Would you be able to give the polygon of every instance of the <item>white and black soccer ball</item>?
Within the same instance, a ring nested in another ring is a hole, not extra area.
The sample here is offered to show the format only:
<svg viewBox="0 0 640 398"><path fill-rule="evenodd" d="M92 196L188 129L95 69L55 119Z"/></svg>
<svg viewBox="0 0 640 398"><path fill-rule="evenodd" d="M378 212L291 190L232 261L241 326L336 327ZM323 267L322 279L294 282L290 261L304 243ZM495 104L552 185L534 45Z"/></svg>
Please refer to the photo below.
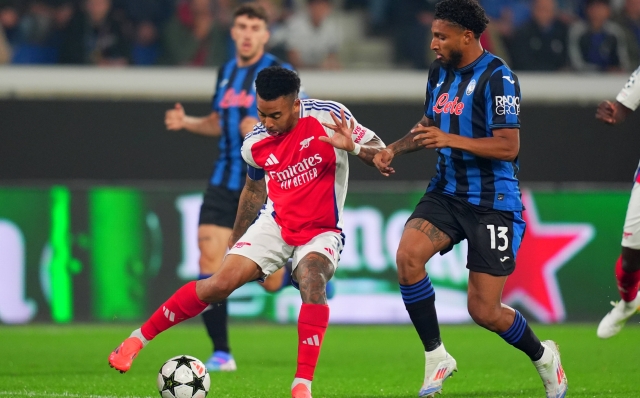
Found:
<svg viewBox="0 0 640 398"><path fill-rule="evenodd" d="M158 375L157 382L158 390L163 398L205 398L209 391L210 387L210 377L205 366L201 361L194 357L186 355L182 355L171 358L164 363L161 368Z"/></svg>

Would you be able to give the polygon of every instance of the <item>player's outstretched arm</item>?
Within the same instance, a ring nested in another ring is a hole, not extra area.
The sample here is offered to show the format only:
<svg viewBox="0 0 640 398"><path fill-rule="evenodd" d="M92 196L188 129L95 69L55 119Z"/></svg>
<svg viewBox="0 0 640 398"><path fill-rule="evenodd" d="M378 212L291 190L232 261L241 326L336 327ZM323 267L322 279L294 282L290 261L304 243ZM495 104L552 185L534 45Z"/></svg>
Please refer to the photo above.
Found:
<svg viewBox="0 0 640 398"><path fill-rule="evenodd" d="M229 248L233 247L253 222L257 216L262 206L265 202L267 195L265 179L253 180L247 176L245 185L241 193L239 201L238 209L232 233L229 239L228 246Z"/></svg>
<svg viewBox="0 0 640 398"><path fill-rule="evenodd" d="M596 112L596 119L600 120L607 124L613 125L618 124L623 122L630 113L633 111L617 101L613 102L609 101L602 101L598 106Z"/></svg>
<svg viewBox="0 0 640 398"><path fill-rule="evenodd" d="M374 156L385 146L381 139L375 136L365 144L360 145L354 142L352 134L355 128L355 121L352 117L348 123L343 109L340 109L340 119L332 111L330 114L335 124L325 123L321 123L326 127L336 132L330 137L319 137L320 140L330 144L336 148L344 150L356 156L365 163L374 167L373 160Z"/></svg>
<svg viewBox="0 0 640 398"><path fill-rule="evenodd" d="M375 167L373 160L375 156L379 152L386 147L383 141L376 135L370 140L365 144L361 145L359 153L357 154L358 158L366 164L370 166Z"/></svg>
<svg viewBox="0 0 640 398"><path fill-rule="evenodd" d="M380 151L374 156L373 163L384 176L388 176L396 171L390 166L394 156L415 151L422 148L414 139L413 128L412 131L399 140L396 141ZM434 125L434 121L426 117L426 114L414 127L424 126L425 127Z"/></svg>
<svg viewBox="0 0 640 398"><path fill-rule="evenodd" d="M180 103L176 103L174 108L170 109L165 112L165 125L168 130L177 131L184 129L190 132L208 136L221 136L221 130L219 118L219 114L216 112L211 112L210 115L203 117L195 117L186 115L184 109Z"/></svg>

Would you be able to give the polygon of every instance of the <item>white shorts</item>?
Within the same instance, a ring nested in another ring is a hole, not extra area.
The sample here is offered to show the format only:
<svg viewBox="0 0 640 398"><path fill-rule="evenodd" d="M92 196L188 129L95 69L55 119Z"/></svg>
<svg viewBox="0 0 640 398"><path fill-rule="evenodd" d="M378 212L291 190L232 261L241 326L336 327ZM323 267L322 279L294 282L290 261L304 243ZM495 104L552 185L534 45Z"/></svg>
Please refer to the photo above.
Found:
<svg viewBox="0 0 640 398"><path fill-rule="evenodd" d="M332 232L326 232L316 236L306 244L299 246L288 245L281 236L280 228L270 213L262 212L254 223L230 250L227 254L237 254L250 259L257 263L266 277L275 272L286 264L289 258L292 258L292 270L295 270L299 261L311 252L317 252L326 256L331 262L335 272L343 246L343 239L340 233Z"/></svg>
<svg viewBox="0 0 640 398"><path fill-rule="evenodd" d="M622 246L633 249L640 250L640 183L636 182L633 186L624 224L622 242Z"/></svg>

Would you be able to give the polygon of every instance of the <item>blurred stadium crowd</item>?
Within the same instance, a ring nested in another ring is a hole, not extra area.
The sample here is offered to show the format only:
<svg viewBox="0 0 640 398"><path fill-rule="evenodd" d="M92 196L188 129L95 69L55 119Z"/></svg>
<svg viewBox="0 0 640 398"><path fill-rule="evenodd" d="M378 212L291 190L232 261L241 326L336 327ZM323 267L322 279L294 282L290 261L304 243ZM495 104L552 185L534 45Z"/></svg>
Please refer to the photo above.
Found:
<svg viewBox="0 0 640 398"><path fill-rule="evenodd" d="M228 35L234 8L245 0L0 0L0 63L25 64L143 65L218 66L233 54L234 48ZM431 62L430 31L436 0L257 0L269 13L271 34L269 51L303 69L369 69L402 68L426 69ZM640 62L640 0L479 0L492 21L481 40L484 47L505 59L515 71L593 71L612 72L633 70Z"/></svg>

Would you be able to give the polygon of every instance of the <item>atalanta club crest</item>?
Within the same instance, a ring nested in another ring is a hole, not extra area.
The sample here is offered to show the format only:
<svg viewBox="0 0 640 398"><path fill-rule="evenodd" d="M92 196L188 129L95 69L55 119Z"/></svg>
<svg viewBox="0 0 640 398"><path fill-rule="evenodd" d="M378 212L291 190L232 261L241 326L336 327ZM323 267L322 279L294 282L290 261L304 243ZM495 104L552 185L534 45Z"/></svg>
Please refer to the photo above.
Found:
<svg viewBox="0 0 640 398"><path fill-rule="evenodd" d="M466 91L466 95L470 95L474 90L476 86L476 81L474 78L469 84L467 87Z"/></svg>

